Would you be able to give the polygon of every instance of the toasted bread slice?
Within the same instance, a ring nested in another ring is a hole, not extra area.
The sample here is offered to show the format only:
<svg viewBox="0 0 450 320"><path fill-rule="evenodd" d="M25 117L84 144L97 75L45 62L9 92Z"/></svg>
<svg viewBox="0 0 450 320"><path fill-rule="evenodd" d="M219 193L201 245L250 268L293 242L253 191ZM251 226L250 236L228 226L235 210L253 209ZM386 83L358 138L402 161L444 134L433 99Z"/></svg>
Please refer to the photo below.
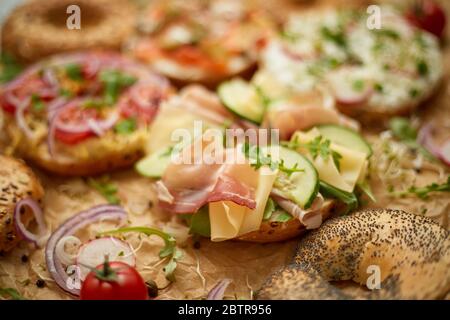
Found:
<svg viewBox="0 0 450 320"><path fill-rule="evenodd" d="M16 203L25 198L31 197L33 199L40 202L44 194L43 188L35 175L30 168L25 165L22 161L9 157L0 155L0 252L6 252L11 250L21 239L15 228L13 216ZM22 216L22 220L26 226L32 219L32 213L26 210Z"/></svg>

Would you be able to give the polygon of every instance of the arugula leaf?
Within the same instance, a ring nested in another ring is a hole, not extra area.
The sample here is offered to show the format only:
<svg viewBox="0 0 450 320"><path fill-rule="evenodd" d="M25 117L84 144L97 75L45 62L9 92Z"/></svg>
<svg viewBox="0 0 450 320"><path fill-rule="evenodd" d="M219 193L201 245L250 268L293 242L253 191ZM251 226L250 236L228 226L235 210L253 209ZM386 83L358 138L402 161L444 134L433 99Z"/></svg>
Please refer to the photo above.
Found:
<svg viewBox="0 0 450 320"><path fill-rule="evenodd" d="M418 134L416 129L410 123L408 119L400 117L393 117L389 122L389 127L394 136L410 148L416 150L420 152L427 158L431 160L436 160L434 156L426 149L417 142L417 136Z"/></svg>
<svg viewBox="0 0 450 320"><path fill-rule="evenodd" d="M415 195L420 198L423 199L428 199L430 193L439 192L450 192L450 175L449 175L446 182L445 182L441 184L436 183L432 183L429 185L422 187L411 186L408 190L404 191L396 192L392 192L392 195L395 196L402 197L410 195Z"/></svg>
<svg viewBox="0 0 450 320"><path fill-rule="evenodd" d="M137 124L135 119L133 118L127 118L129 119L125 119L117 123L114 128L115 132L119 134L129 134L135 131L137 127Z"/></svg>
<svg viewBox="0 0 450 320"><path fill-rule="evenodd" d="M0 288L0 295L4 297L8 297L8 296L13 300L26 300L16 289L10 288Z"/></svg>
<svg viewBox="0 0 450 320"><path fill-rule="evenodd" d="M263 216L263 220L268 220L272 215L274 213L276 209L276 205L272 198L270 197L269 197L264 210Z"/></svg>
<svg viewBox="0 0 450 320"><path fill-rule="evenodd" d="M295 172L303 172L304 170L298 168L297 163L291 168L286 167L283 160L279 161L274 161L269 153L266 157L258 146L254 145L250 145L248 142L243 145L243 152L246 157L255 161L251 161L251 166L257 170L264 166L269 166L272 171L277 169L285 173L289 176Z"/></svg>
<svg viewBox="0 0 450 320"><path fill-rule="evenodd" d="M142 233L148 236L155 235L159 237L164 241L165 245L159 252L159 256L161 259L165 258L169 258L169 262L165 265L164 270L166 279L172 282L175 281L174 272L177 266L177 261L182 258L182 253L177 247L175 238L169 234L155 228L145 227L126 227L118 229L106 231L99 234L100 236L118 234L122 233L135 232Z"/></svg>
<svg viewBox="0 0 450 320"><path fill-rule="evenodd" d="M120 204L120 199L117 195L117 193L118 189L116 185L110 182L108 176L104 176L99 179L95 179L91 178L88 179L88 184L99 192L110 204Z"/></svg>
<svg viewBox="0 0 450 320"><path fill-rule="evenodd" d="M334 187L327 183L323 181L320 181L319 186L320 184L320 191L325 197L329 197L337 199L341 201L347 205L346 212L345 210L344 214L348 214L349 212L353 211L358 208L359 204L358 199L354 193L350 193L339 189Z"/></svg>
<svg viewBox="0 0 450 320"><path fill-rule="evenodd" d="M65 68L66 75L72 80L77 81L82 81L83 79L82 73L82 69L80 65L75 63L73 63L66 65Z"/></svg>
<svg viewBox="0 0 450 320"><path fill-rule="evenodd" d="M15 59L14 57L9 54L5 53L1 53L3 54L0 54L0 83L4 83L12 80L22 71L22 67L20 65Z"/></svg>
<svg viewBox="0 0 450 320"><path fill-rule="evenodd" d="M99 76L100 80L103 84L104 88L104 100L106 104L111 105L116 104L120 90L126 87L133 85L137 80L137 78L117 70L102 70Z"/></svg>
<svg viewBox="0 0 450 320"><path fill-rule="evenodd" d="M281 223L289 221L293 219L293 216L284 210L276 210L270 218L270 221L273 222L281 222Z"/></svg>
<svg viewBox="0 0 450 320"><path fill-rule="evenodd" d="M204 206L194 214L190 214L189 227L190 225L190 234L196 234L205 237L210 237L211 235L210 223L208 207Z"/></svg>
<svg viewBox="0 0 450 320"><path fill-rule="evenodd" d="M367 195L370 200L375 203L377 201L374 195L370 185L366 179L365 181L358 183L357 184L357 185L362 192Z"/></svg>
<svg viewBox="0 0 450 320"><path fill-rule="evenodd" d="M35 94L32 94L31 99L31 105L34 111L39 112L44 110L46 106L44 102L42 100L39 95Z"/></svg>

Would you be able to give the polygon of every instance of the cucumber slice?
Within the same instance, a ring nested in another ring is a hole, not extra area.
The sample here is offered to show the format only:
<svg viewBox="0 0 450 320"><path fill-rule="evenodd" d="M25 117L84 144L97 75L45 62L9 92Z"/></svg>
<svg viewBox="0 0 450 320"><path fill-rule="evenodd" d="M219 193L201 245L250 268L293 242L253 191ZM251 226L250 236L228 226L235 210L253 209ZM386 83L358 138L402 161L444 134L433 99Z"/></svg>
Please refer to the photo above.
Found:
<svg viewBox="0 0 450 320"><path fill-rule="evenodd" d="M162 149L155 152L136 163L135 168L138 173L146 177L155 178L160 178L169 164L171 160L171 155L172 147L166 147Z"/></svg>
<svg viewBox="0 0 450 320"><path fill-rule="evenodd" d="M373 153L372 149L370 145L360 134L353 130L346 127L341 126L337 125L321 125L317 127L322 136L328 139L332 142L350 149L362 152L366 154L368 159Z"/></svg>
<svg viewBox="0 0 450 320"><path fill-rule="evenodd" d="M261 123L263 119L265 109L263 100L255 87L241 79L234 79L221 84L218 89L218 94L223 104L232 112L238 116L257 124Z"/></svg>
<svg viewBox="0 0 450 320"><path fill-rule="evenodd" d="M272 157L276 159L273 155L274 148L279 148L279 159L283 161L285 166L291 168L295 166L303 171L299 172L295 172L289 175L282 173L279 174L273 186L282 193L284 197L293 201L301 207L306 208L310 207L312 203L317 196L319 189L319 179L317 171L308 159L295 151L284 147L271 147Z"/></svg>

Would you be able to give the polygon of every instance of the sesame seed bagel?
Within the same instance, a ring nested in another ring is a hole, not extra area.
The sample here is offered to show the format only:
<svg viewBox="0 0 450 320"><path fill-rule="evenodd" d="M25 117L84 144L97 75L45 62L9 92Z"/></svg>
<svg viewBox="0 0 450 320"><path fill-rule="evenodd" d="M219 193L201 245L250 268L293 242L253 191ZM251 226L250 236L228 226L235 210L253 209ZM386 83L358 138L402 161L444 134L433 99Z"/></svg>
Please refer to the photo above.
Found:
<svg viewBox="0 0 450 320"><path fill-rule="evenodd" d="M20 237L17 233L14 223L13 216L16 203L25 198L30 197L39 202L44 194L43 188L34 173L23 162L13 158L0 155L0 252L6 252L12 249L20 241ZM32 214L27 209L21 218L26 226L32 220Z"/></svg>
<svg viewBox="0 0 450 320"><path fill-rule="evenodd" d="M346 299L350 296L329 284L328 281L337 281L352 280L357 283L364 285L373 272L368 271L369 266L379 267L380 273L380 289L375 289L355 298L380 299L434 299L443 297L450 291L450 239L449 232L427 218L400 211L385 209L361 211L352 215L329 220L319 229L312 232L300 241L292 264L271 276L258 292L257 297L261 299Z"/></svg>
<svg viewBox="0 0 450 320"><path fill-rule="evenodd" d="M44 57L61 52L86 49L120 49L124 40L128 38L133 31L134 25L135 8L130 2L122 0L99 0L95 1L85 0L52 0L40 1L32 0L14 10L5 23L2 29L2 41L3 49L25 62L32 62ZM67 13L68 7L76 4L80 9L80 29L68 29L67 24L68 20L73 12Z"/></svg>

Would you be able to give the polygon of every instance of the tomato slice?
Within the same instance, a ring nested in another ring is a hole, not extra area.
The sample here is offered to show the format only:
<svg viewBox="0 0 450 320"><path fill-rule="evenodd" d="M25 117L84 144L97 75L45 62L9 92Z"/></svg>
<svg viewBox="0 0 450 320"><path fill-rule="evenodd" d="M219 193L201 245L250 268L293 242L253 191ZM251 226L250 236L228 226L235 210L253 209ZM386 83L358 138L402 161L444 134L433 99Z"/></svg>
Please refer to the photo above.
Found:
<svg viewBox="0 0 450 320"><path fill-rule="evenodd" d="M184 45L169 52L168 55L174 60L181 64L192 65L202 68L207 71L219 73L221 74L226 72L226 68L225 64L221 61L217 61L197 47L190 45Z"/></svg>
<svg viewBox="0 0 450 320"><path fill-rule="evenodd" d="M62 142L66 144L76 144L83 141L88 138L94 136L94 134L87 125L89 119L98 119L98 113L95 109L81 108L76 104L73 105L65 108L59 115L57 119L55 134L55 138Z"/></svg>
<svg viewBox="0 0 450 320"><path fill-rule="evenodd" d="M120 114L125 118L136 118L140 123L148 124L153 120L159 108L160 103L167 98L170 93L168 88L157 86L154 84L147 84L145 83L129 89L120 100L119 105Z"/></svg>

